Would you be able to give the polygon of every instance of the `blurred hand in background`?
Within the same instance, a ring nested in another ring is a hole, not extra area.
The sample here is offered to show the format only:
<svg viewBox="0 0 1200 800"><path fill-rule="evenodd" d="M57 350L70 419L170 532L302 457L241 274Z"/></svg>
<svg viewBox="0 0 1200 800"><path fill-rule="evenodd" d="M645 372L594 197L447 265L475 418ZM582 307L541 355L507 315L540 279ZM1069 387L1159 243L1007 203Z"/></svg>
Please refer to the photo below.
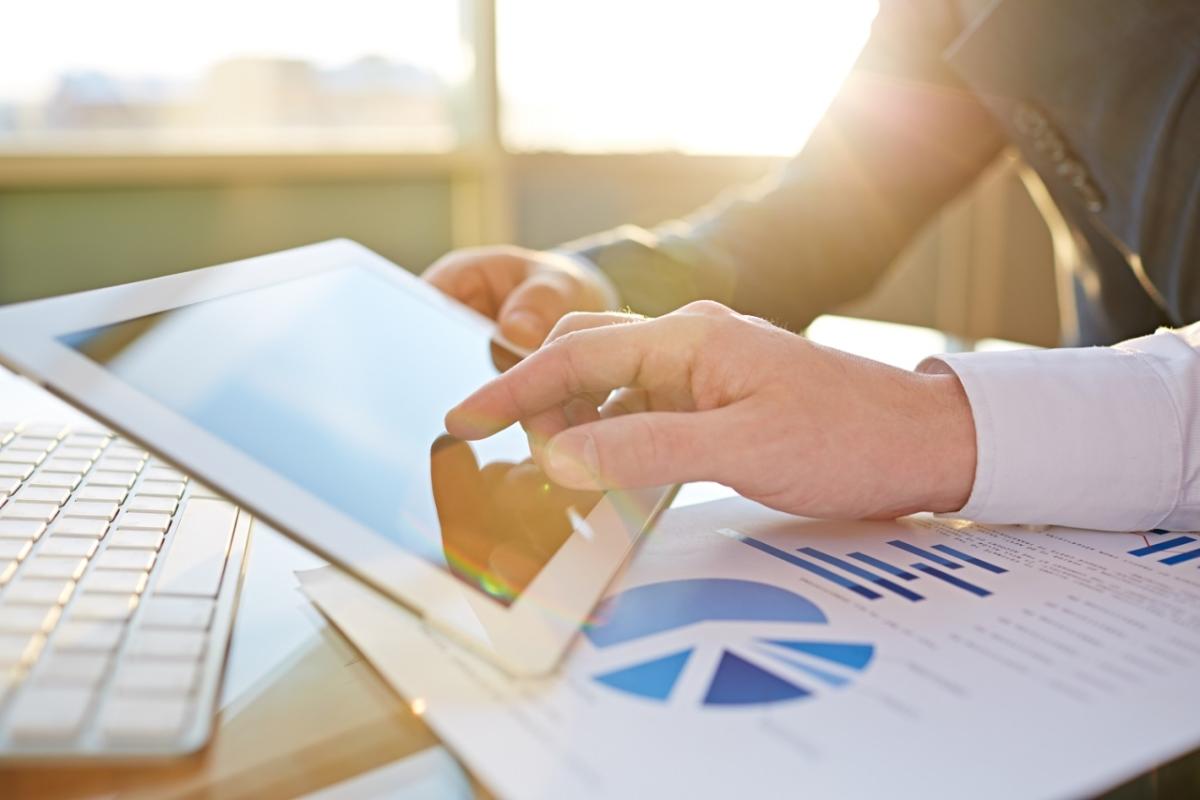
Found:
<svg viewBox="0 0 1200 800"><path fill-rule="evenodd" d="M602 311L608 306L608 292L598 278L570 257L556 253L530 250L511 246L497 246L466 249L449 253L434 264L422 275L426 280L448 295L497 321L501 335L517 345L532 349L540 345L560 318L571 311Z"/></svg>

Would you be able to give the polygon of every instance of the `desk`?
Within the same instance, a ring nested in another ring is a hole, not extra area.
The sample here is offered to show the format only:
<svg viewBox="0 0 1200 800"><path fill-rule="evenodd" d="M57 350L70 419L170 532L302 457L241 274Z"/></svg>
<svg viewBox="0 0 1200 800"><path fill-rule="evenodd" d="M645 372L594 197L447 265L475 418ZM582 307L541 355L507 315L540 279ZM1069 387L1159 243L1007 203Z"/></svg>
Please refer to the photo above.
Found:
<svg viewBox="0 0 1200 800"><path fill-rule="evenodd" d="M293 571L321 565L322 561L265 526L256 528L227 670L218 729L209 748L190 758L155 767L0 768L0 793L6 798L74 798L87 797L156 798L287 798L322 790L438 745L435 737L298 591ZM875 356L908 368L945 345L934 331L824 317L814 326L813 339L861 353L875 352L863 343L886 342L888 350ZM1112 800L1200 796L1200 752L1155 771L1109 794ZM0 416L77 421L86 418L25 382L0 371ZM701 502L728 492L722 487L695 484L681 491L676 504ZM463 785L463 775L450 767L443 781L451 789Z"/></svg>

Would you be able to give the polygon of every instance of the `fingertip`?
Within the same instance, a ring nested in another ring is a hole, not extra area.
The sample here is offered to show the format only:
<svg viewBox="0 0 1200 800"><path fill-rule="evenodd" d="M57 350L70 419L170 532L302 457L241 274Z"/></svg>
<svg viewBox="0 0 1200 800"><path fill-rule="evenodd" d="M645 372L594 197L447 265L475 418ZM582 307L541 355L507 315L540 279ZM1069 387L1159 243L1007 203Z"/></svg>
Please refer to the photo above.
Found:
<svg viewBox="0 0 1200 800"><path fill-rule="evenodd" d="M595 490L603 488L597 475L598 459L595 441L590 434L572 431L566 431L551 438L545 447L543 454L543 468L552 481L566 488L584 490Z"/></svg>
<svg viewBox="0 0 1200 800"><path fill-rule="evenodd" d="M447 433L452 437L464 440L476 440L482 438L490 434L480 425L477 415L473 414L469 407L460 404L447 412L444 418L444 426Z"/></svg>
<svg viewBox="0 0 1200 800"><path fill-rule="evenodd" d="M513 310L504 314L500 321L500 329L502 334L516 344L529 348L536 348L541 344L548 332L549 327L544 319L534 311L522 308Z"/></svg>

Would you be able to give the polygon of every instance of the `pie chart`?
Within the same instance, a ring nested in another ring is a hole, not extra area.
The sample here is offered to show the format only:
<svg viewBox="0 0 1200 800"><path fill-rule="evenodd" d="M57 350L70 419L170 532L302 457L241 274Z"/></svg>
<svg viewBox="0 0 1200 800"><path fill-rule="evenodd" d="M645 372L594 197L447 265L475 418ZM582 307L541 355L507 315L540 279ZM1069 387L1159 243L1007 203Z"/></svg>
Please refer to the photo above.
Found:
<svg viewBox="0 0 1200 800"><path fill-rule="evenodd" d="M606 663L591 676L600 685L641 699L663 703L692 702L708 707L760 705L805 699L848 686L872 661L874 645L830 638L828 620L818 606L795 592L771 585L740 579L707 578L665 581L634 587L609 598L598 608L595 620L583 633Z"/></svg>

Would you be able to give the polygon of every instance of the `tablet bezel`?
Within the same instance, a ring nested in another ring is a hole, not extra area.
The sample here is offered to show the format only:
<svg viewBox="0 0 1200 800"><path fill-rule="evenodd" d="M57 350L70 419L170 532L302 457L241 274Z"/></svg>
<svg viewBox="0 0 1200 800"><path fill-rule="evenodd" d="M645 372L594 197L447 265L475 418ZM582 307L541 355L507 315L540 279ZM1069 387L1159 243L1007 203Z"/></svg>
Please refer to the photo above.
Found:
<svg viewBox="0 0 1200 800"><path fill-rule="evenodd" d="M494 323L361 245L347 240L335 240L277 253L145 281L0 308L0 361L223 493L292 538L421 614L425 620L489 657L513 675L542 675L553 669L643 531L670 499L673 486L623 493L621 503L606 495L512 604L506 606L436 566L399 548L395 543L314 496L130 385L57 339L64 335L349 266L362 267L490 337Z"/></svg>

